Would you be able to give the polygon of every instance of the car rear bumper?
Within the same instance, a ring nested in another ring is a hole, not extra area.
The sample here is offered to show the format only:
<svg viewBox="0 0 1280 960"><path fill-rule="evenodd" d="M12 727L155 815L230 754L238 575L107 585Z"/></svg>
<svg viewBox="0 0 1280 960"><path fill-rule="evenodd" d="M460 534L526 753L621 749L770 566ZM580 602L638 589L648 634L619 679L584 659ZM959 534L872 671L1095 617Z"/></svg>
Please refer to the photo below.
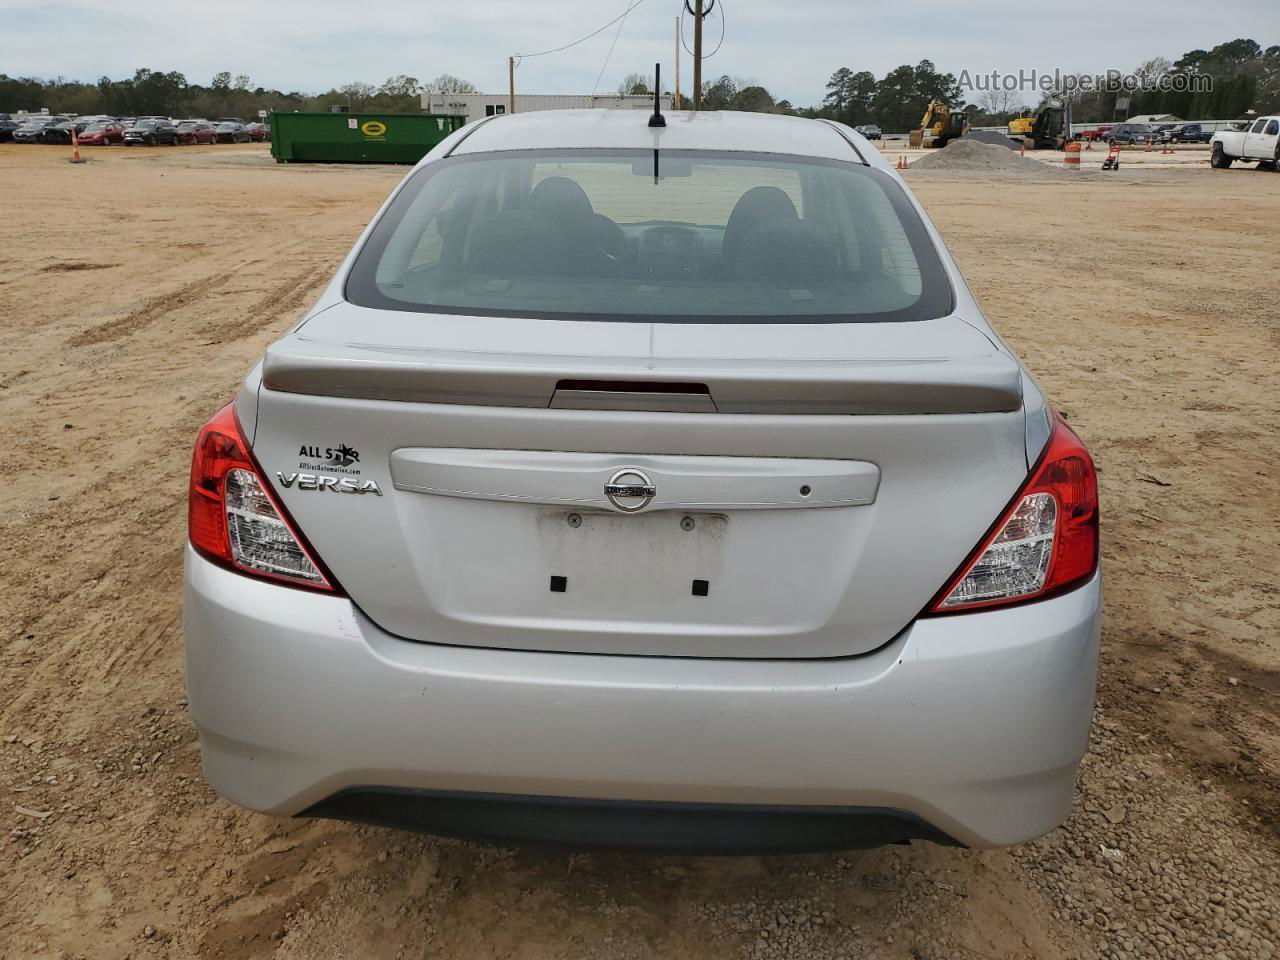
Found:
<svg viewBox="0 0 1280 960"><path fill-rule="evenodd" d="M303 816L317 816L387 825L445 835L502 842L539 842L624 849L628 848L690 854L761 854L861 848L924 838L952 846L958 842L911 814L894 809L870 807L689 803L588 799L393 788L352 788L335 794L303 812Z"/></svg>
<svg viewBox="0 0 1280 960"><path fill-rule="evenodd" d="M724 850L856 846L900 838L872 827L875 817L897 818L905 834L986 847L1020 842L1054 828L1070 810L1076 770L1087 744L1096 675L1101 578L1071 593L1027 606L918 621L880 651L849 659L786 661L649 658L493 650L411 642L389 635L370 622L350 601L255 581L211 564L187 548L185 622L191 712L199 730L206 779L222 796L247 807L284 816L305 813L389 822L441 832L512 838L620 842L590 826L597 813L644 846L662 846L661 813L690 812L685 828L668 827L674 847L699 818L768 825L772 815L862 818L862 827L835 827L827 843L706 842ZM528 802L518 817L502 801L528 801L542 811L563 800L560 812L586 802L564 827L515 828L529 821ZM496 811L490 830L477 820L480 806ZM439 797L463 798L442 813ZM640 813L629 829L623 811Z"/></svg>

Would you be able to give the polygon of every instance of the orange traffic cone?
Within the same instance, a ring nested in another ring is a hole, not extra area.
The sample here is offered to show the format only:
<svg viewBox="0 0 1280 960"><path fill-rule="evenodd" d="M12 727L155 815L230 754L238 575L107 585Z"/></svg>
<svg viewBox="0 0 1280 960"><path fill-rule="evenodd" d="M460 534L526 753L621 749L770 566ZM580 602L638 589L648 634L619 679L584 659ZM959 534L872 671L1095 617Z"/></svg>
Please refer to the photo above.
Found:
<svg viewBox="0 0 1280 960"><path fill-rule="evenodd" d="M74 123L71 127L71 141L73 148L73 153L69 161L74 164L85 163L84 159L80 156L78 148L78 138Z"/></svg>

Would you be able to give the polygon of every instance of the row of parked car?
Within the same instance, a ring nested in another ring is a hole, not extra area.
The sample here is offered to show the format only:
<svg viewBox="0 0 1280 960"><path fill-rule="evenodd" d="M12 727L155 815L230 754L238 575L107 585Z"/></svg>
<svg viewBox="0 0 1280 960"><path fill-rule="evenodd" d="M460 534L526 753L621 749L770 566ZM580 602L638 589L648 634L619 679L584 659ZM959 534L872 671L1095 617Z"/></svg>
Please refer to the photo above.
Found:
<svg viewBox="0 0 1280 960"><path fill-rule="evenodd" d="M1213 135L1212 131L1204 128L1200 123L1174 123L1155 125L1140 123L1121 123L1117 124L1102 124L1095 128L1087 129L1076 135L1076 139L1124 144L1173 143L1208 143Z"/></svg>
<svg viewBox="0 0 1280 960"><path fill-rule="evenodd" d="M153 146L162 145L229 143L242 143L270 140L270 129L265 123L248 123L238 118L220 118L214 121L199 119L174 120L164 117L119 118L104 116L79 117L71 118L59 115L32 115L19 121L0 113L0 141L10 140L21 143L71 144L73 129L79 143L84 145L137 144Z"/></svg>

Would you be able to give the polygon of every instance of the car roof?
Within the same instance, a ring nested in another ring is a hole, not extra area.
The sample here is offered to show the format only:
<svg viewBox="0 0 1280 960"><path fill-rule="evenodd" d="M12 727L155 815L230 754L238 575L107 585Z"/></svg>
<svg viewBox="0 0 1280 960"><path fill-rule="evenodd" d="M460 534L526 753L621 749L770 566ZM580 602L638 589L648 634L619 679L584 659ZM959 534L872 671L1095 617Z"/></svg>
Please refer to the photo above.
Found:
<svg viewBox="0 0 1280 960"><path fill-rule="evenodd" d="M451 152L455 155L526 149L678 149L775 153L858 162L866 162L837 126L821 121L783 115L725 111L666 111L666 127L652 128L647 125L651 111L638 109L583 109L544 111L505 115L477 122Z"/></svg>

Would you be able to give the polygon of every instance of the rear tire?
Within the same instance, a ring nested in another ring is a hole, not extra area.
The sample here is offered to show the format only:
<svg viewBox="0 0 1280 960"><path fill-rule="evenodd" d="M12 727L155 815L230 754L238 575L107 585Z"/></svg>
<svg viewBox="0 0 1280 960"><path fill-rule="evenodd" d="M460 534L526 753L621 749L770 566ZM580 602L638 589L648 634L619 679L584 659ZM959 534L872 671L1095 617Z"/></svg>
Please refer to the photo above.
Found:
<svg viewBox="0 0 1280 960"><path fill-rule="evenodd" d="M1220 143L1213 146L1211 157L1211 167L1215 169L1228 169L1232 164L1234 158L1227 157Z"/></svg>

